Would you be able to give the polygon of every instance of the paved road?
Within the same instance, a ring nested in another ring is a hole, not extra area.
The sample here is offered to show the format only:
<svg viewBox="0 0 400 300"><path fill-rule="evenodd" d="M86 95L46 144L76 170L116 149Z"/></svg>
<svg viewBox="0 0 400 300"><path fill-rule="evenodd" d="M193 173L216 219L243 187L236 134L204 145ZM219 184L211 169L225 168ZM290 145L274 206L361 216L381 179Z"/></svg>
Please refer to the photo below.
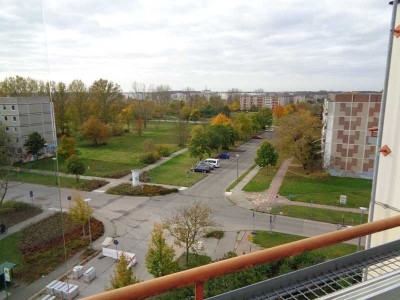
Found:
<svg viewBox="0 0 400 300"><path fill-rule="evenodd" d="M237 178L237 170L239 170L239 176L249 168L253 163L257 147L261 141L257 140L252 140L240 146L236 152L231 153L231 160L221 160L221 168L215 170L208 176L190 188L177 194L153 197L130 197L91 192L82 192L83 197L92 199L90 204L94 209L96 217L107 219L113 230L107 229L110 235L114 234L119 241L119 249L136 253L139 264L135 268L135 275L144 280L150 278L144 265L144 259L150 235L154 222L160 222L164 218L170 215L176 208L198 202L208 205L214 209L216 221L220 224L222 229L229 232L231 236L235 236L238 231L255 229L266 230L271 229L282 232L306 236L311 236L337 230L335 225L324 223L278 216L271 224L269 215L244 209L235 205L225 198L225 189ZM13 184L6 198L29 201L28 194L31 189L35 194L35 203L40 204L44 210L55 210L60 208L60 195L63 208L68 209L67 195L72 195L75 191L31 184ZM98 270L98 278L89 286L80 282L81 295L85 296L103 291L113 271L114 261L108 257L100 260L96 259L89 263L96 266ZM44 286L32 286L23 289L15 290L15 294L25 297ZM221 244L217 255L222 256L224 252L233 250L228 242L226 246ZM49 275L47 282L51 281L55 275ZM73 268L71 264L65 268ZM179 255L181 250L177 249Z"/></svg>

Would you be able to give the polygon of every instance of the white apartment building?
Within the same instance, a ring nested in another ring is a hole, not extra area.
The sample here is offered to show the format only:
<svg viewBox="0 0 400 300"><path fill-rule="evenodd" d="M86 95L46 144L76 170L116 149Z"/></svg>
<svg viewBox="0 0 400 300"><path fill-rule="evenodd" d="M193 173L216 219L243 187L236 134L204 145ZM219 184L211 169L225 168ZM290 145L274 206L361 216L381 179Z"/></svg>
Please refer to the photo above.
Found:
<svg viewBox="0 0 400 300"><path fill-rule="evenodd" d="M52 124L51 104L49 97L0 97L0 125L4 126L6 131L10 134L16 153L21 155L19 158L23 158L26 154L23 146L29 134L36 131L47 141L47 147L45 151L53 152L55 148L54 134Z"/></svg>

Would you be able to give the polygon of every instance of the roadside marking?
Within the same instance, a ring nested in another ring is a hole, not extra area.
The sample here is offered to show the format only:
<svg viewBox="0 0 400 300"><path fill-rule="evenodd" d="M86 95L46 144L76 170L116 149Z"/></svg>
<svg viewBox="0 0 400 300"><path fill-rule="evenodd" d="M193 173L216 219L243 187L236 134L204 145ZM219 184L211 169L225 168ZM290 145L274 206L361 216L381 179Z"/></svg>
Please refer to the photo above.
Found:
<svg viewBox="0 0 400 300"><path fill-rule="evenodd" d="M232 195L232 192L225 192L225 195L228 196Z"/></svg>
<svg viewBox="0 0 400 300"><path fill-rule="evenodd" d="M61 211L61 209L59 208L55 208L52 207L48 208L48 210L53 211Z"/></svg>
<svg viewBox="0 0 400 300"><path fill-rule="evenodd" d="M92 192L105 193L105 191L103 190L95 190Z"/></svg>
<svg viewBox="0 0 400 300"><path fill-rule="evenodd" d="M186 187L180 187L179 190L180 191L186 190L188 188Z"/></svg>

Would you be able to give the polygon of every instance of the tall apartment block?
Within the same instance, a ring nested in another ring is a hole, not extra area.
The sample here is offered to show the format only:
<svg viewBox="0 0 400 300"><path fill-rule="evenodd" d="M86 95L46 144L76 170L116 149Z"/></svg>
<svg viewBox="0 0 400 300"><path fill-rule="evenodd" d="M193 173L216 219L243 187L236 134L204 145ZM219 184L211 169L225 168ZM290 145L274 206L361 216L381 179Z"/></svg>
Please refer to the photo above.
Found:
<svg viewBox="0 0 400 300"><path fill-rule="evenodd" d="M250 110L252 105L256 106L258 108L268 108L272 109L276 106L280 104L279 103L278 97L274 96L268 96L264 94L242 94L240 98L240 109L243 110L248 111Z"/></svg>
<svg viewBox="0 0 400 300"><path fill-rule="evenodd" d="M55 145L52 123L52 119L50 99L47 97L0 97L0 125L4 126L6 131L10 134L11 141L20 159L26 159L26 154L23 146L29 134L36 131L47 141L45 152L50 152L54 151Z"/></svg>
<svg viewBox="0 0 400 300"><path fill-rule="evenodd" d="M376 150L376 138L369 129L378 126L379 121L382 95L379 93L370 93L366 94L358 93L333 94L332 99L327 99L324 104L323 125L323 139L324 165L331 175L336 176L340 176L366 178L371 179L373 174L374 163Z"/></svg>

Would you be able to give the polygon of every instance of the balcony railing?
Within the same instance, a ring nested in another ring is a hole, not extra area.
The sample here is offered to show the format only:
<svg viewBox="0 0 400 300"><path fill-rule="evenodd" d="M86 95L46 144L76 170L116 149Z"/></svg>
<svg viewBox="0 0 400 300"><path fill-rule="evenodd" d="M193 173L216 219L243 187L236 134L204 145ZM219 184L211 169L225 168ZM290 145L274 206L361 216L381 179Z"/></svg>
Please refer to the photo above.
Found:
<svg viewBox="0 0 400 300"><path fill-rule="evenodd" d="M190 286L195 286L195 299L204 299L204 283L216 277L243 270L287 257L350 240L400 226L400 216L389 218L317 236L312 237L286 244L252 253L216 262L206 265L191 269L146 281L129 286L84 298L88 300L97 300L144 299L151 296L158 295L179 288Z"/></svg>

